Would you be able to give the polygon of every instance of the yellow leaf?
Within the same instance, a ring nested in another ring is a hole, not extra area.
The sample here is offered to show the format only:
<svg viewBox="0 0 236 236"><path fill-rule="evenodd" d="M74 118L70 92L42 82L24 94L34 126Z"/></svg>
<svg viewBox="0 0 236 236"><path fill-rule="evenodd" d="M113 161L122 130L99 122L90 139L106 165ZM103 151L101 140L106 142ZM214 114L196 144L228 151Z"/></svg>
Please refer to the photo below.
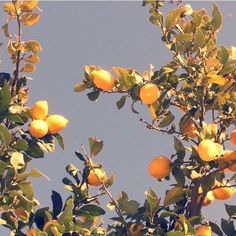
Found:
<svg viewBox="0 0 236 236"><path fill-rule="evenodd" d="M209 72L207 76L208 78L208 84L212 84L213 83L223 86L225 83L226 82L224 77L220 75L219 75L215 72Z"/></svg>
<svg viewBox="0 0 236 236"><path fill-rule="evenodd" d="M153 120L157 120L158 117L157 117L154 106L153 105L153 104L149 105L148 104L148 108L151 116Z"/></svg>
<svg viewBox="0 0 236 236"><path fill-rule="evenodd" d="M229 56L231 60L236 60L236 47L231 46L231 48L229 50Z"/></svg>
<svg viewBox="0 0 236 236"><path fill-rule="evenodd" d="M21 71L24 72L28 73L33 72L37 71L36 70L36 69L35 65L27 63L26 63L22 69Z"/></svg>
<svg viewBox="0 0 236 236"><path fill-rule="evenodd" d="M40 18L40 15L37 13L27 13L23 15L22 14L21 20L22 24L28 26L32 26L36 24L36 22L37 24Z"/></svg>
<svg viewBox="0 0 236 236"><path fill-rule="evenodd" d="M3 7L4 11L6 12L11 16L16 16L16 13L14 4L9 2L6 2Z"/></svg>
<svg viewBox="0 0 236 236"><path fill-rule="evenodd" d="M8 53L12 55L13 54L17 51L16 50L14 46L13 47L13 42L14 41L10 40L9 39L7 47Z"/></svg>
<svg viewBox="0 0 236 236"><path fill-rule="evenodd" d="M39 59L38 55L34 54L32 55L30 55L30 56L26 58L26 61L29 63L39 63Z"/></svg>
<svg viewBox="0 0 236 236"><path fill-rule="evenodd" d="M22 153L18 152L14 152L11 157L10 162L13 167L15 170L19 170L23 168L25 164L24 159L24 157Z"/></svg>
<svg viewBox="0 0 236 236"><path fill-rule="evenodd" d="M43 51L42 50L41 46L39 42L35 40L30 40L26 42L25 41L24 50L25 52L32 51L34 55L35 53L36 55L39 51Z"/></svg>
<svg viewBox="0 0 236 236"><path fill-rule="evenodd" d="M39 1L37 0L33 0L29 1L27 0L23 0L20 5L20 8L24 10L31 10L35 8L36 7L37 7Z"/></svg>

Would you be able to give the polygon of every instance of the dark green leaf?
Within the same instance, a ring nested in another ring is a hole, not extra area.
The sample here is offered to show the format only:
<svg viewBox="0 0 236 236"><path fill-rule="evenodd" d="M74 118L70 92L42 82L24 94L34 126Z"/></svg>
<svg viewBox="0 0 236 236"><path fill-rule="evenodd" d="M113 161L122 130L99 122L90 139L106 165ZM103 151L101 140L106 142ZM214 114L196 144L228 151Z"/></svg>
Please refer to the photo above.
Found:
<svg viewBox="0 0 236 236"><path fill-rule="evenodd" d="M228 48L226 48L223 46L221 46L220 49L217 54L218 57L220 62L224 65L228 62L229 57L229 53L227 49Z"/></svg>
<svg viewBox="0 0 236 236"><path fill-rule="evenodd" d="M145 192L145 193L147 197L147 201L149 205L150 209L150 210L152 213L155 209L160 203L160 198L158 198L155 192L150 188L149 189L149 190Z"/></svg>
<svg viewBox="0 0 236 236"><path fill-rule="evenodd" d="M27 149L26 154L33 158L42 158L44 157L44 153L39 146L35 143L31 144L30 143L28 150Z"/></svg>
<svg viewBox="0 0 236 236"><path fill-rule="evenodd" d="M5 82L4 85L0 91L0 111L1 113L6 111L9 107L11 100L11 95L10 88L9 84Z"/></svg>
<svg viewBox="0 0 236 236"><path fill-rule="evenodd" d="M6 149L9 145L11 141L11 134L5 126L1 125L0 126L0 139L2 140L3 144L3 145Z"/></svg>
<svg viewBox="0 0 236 236"><path fill-rule="evenodd" d="M90 153L91 156L96 156L101 150L103 146L103 141L101 140L99 140L95 137L89 137Z"/></svg>
<svg viewBox="0 0 236 236"><path fill-rule="evenodd" d="M53 219L56 219L57 215L61 212L63 203L62 200L61 195L57 192L53 190L51 196L51 198L53 206Z"/></svg>
<svg viewBox="0 0 236 236"><path fill-rule="evenodd" d="M44 224L50 220L52 219L52 217L50 213L49 212L49 207L45 207L45 208L38 209L35 213L34 218L34 220L36 224L39 229L43 229Z"/></svg>
<svg viewBox="0 0 236 236"><path fill-rule="evenodd" d="M164 201L164 205L167 206L177 202L183 199L184 195L185 192L183 188L177 187L175 187L173 188L166 193Z"/></svg>
<svg viewBox="0 0 236 236"><path fill-rule="evenodd" d="M15 147L16 150L21 151L26 151L28 148L28 142L26 140L22 139L18 139L16 142Z"/></svg>
<svg viewBox="0 0 236 236"><path fill-rule="evenodd" d="M234 216L235 218L236 214L236 206L235 205L231 205L225 204L225 208L227 213L229 216L230 217Z"/></svg>
<svg viewBox="0 0 236 236"><path fill-rule="evenodd" d="M88 215L93 216L97 216L104 215L105 213L105 211L100 207L96 205L89 204L84 206L83 206L79 209L78 214L81 215L87 216Z"/></svg>
<svg viewBox="0 0 236 236"><path fill-rule="evenodd" d="M127 96L125 95L121 97L116 103L117 108L120 109L125 105L125 103Z"/></svg>
<svg viewBox="0 0 236 236"><path fill-rule="evenodd" d="M175 117L172 115L170 111L169 111L162 120L159 124L158 126L161 128L166 127L169 125L173 122Z"/></svg>
<svg viewBox="0 0 236 236"><path fill-rule="evenodd" d="M80 160L85 162L86 160L82 154L76 151L75 154Z"/></svg>
<svg viewBox="0 0 236 236"><path fill-rule="evenodd" d="M223 236L223 233L218 225L210 221L209 224L211 227L212 231L218 235L219 236Z"/></svg>
<svg viewBox="0 0 236 236"><path fill-rule="evenodd" d="M72 213L74 205L73 200L74 199L70 198L66 201L65 206L65 207L64 211L59 214L58 217L57 216L59 222L63 224L69 224L73 219L73 213Z"/></svg>
<svg viewBox="0 0 236 236"><path fill-rule="evenodd" d="M96 101L100 94L100 91L96 90L98 91L93 91L87 94L87 95L89 99L89 100L94 101Z"/></svg>
<svg viewBox="0 0 236 236"><path fill-rule="evenodd" d="M221 227L224 233L228 236L236 235L236 231L235 230L233 221L228 221L222 218L221 221Z"/></svg>
<svg viewBox="0 0 236 236"><path fill-rule="evenodd" d="M181 141L175 137L174 138L174 147L177 153L178 160L179 159L181 159L182 160L185 156L186 153L185 148Z"/></svg>
<svg viewBox="0 0 236 236"><path fill-rule="evenodd" d="M57 133L57 134L52 135L56 138L56 139L60 147L64 150L64 143L63 136Z"/></svg>
<svg viewBox="0 0 236 236"><path fill-rule="evenodd" d="M214 31L216 31L220 29L222 24L222 16L220 11L218 7L214 2L213 5L213 9L212 13L213 17L212 24Z"/></svg>
<svg viewBox="0 0 236 236"><path fill-rule="evenodd" d="M8 117L8 119L12 122L16 124L23 125L25 122L24 121L19 115L15 114L9 114Z"/></svg>

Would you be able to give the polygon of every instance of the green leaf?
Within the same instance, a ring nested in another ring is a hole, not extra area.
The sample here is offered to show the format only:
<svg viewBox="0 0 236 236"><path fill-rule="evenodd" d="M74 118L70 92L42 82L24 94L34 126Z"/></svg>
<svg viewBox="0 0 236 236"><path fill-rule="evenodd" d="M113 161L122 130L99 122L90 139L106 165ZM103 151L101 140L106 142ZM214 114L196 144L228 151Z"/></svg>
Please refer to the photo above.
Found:
<svg viewBox="0 0 236 236"><path fill-rule="evenodd" d="M221 46L217 54L218 57L221 64L222 63L224 66L228 61L229 57L229 53L227 49L228 48L226 48L223 46Z"/></svg>
<svg viewBox="0 0 236 236"><path fill-rule="evenodd" d="M65 208L63 212L61 212L58 216L58 222L62 224L69 224L73 219L73 213L72 213L74 206L73 200L74 199L70 198L66 201L65 206Z"/></svg>
<svg viewBox="0 0 236 236"><path fill-rule="evenodd" d="M91 156L96 156L101 150L103 146L103 141L101 140L99 140L95 137L89 137L90 153Z"/></svg>
<svg viewBox="0 0 236 236"><path fill-rule="evenodd" d="M63 136L58 133L53 135L56 139L60 147L64 150L64 141Z"/></svg>
<svg viewBox="0 0 236 236"><path fill-rule="evenodd" d="M34 195L33 189L31 181L24 181L19 183L18 182L18 187L22 190L23 194L27 196L29 200L32 200Z"/></svg>
<svg viewBox="0 0 236 236"><path fill-rule="evenodd" d="M53 190L51 196L51 198L53 206L53 218L56 219L57 215L61 212L63 203L62 200L61 195L57 192Z"/></svg>
<svg viewBox="0 0 236 236"><path fill-rule="evenodd" d="M78 214L84 216L91 216L95 217L97 216L104 215L105 213L105 211L100 207L96 205L89 204L84 206L83 206L79 209Z"/></svg>
<svg viewBox="0 0 236 236"><path fill-rule="evenodd" d="M26 154L33 158L42 158L44 157L44 153L41 149L37 144L38 143L32 143L34 144L30 144L28 150L27 149Z"/></svg>
<svg viewBox="0 0 236 236"><path fill-rule="evenodd" d="M22 125L26 123L25 122L20 116L16 114L11 114L11 112L8 116L8 119L12 122L16 124Z"/></svg>
<svg viewBox="0 0 236 236"><path fill-rule="evenodd" d="M173 28L175 24L176 24L180 17L180 15L182 11L180 8L179 9L175 9L170 11L167 16L165 22L165 26L168 32L171 28Z"/></svg>
<svg viewBox="0 0 236 236"><path fill-rule="evenodd" d="M100 94L100 91L98 90L94 91L93 91L87 94L87 95L89 99L89 100L94 101L96 101Z"/></svg>
<svg viewBox="0 0 236 236"><path fill-rule="evenodd" d="M7 148L9 145L11 141L11 134L5 126L1 125L0 126L0 138L3 143L4 148Z"/></svg>
<svg viewBox="0 0 236 236"><path fill-rule="evenodd" d="M222 218L221 221L221 227L223 231L227 236L231 236L236 234L236 231L235 230L233 221L228 221Z"/></svg>
<svg viewBox="0 0 236 236"><path fill-rule="evenodd" d="M175 137L174 138L174 147L177 153L177 155L179 159L183 159L185 156L186 152L185 148L183 144L180 140Z"/></svg>
<svg viewBox="0 0 236 236"><path fill-rule="evenodd" d="M235 205L231 205L225 204L225 207L226 211L229 216L229 217L233 217L235 220L236 214L236 206Z"/></svg>
<svg viewBox="0 0 236 236"><path fill-rule="evenodd" d="M6 168L8 166L6 162L0 160L0 175L1 177Z"/></svg>
<svg viewBox="0 0 236 236"><path fill-rule="evenodd" d="M6 82L5 82L3 87L0 91L0 113L5 112L9 107L11 100L11 96L10 87L8 83Z"/></svg>
<svg viewBox="0 0 236 236"><path fill-rule="evenodd" d="M174 231L172 232L167 232L167 234L165 235L170 236L185 236L186 234L184 232L180 231Z"/></svg>
<svg viewBox="0 0 236 236"><path fill-rule="evenodd" d="M222 231L218 225L210 221L209 224L211 227L212 231L218 235L219 236L224 236Z"/></svg>
<svg viewBox="0 0 236 236"><path fill-rule="evenodd" d="M74 87L74 91L76 92L80 92L84 91L87 87L88 86L84 83L77 83Z"/></svg>
<svg viewBox="0 0 236 236"><path fill-rule="evenodd" d="M172 123L173 122L175 117L174 117L170 111L169 110L163 119L162 119L158 126L161 128L166 127Z"/></svg>
<svg viewBox="0 0 236 236"><path fill-rule="evenodd" d="M35 213L34 218L34 220L38 228L42 230L45 223L52 219L52 216L49 211L49 207L45 207L45 208L38 209Z"/></svg>
<svg viewBox="0 0 236 236"><path fill-rule="evenodd" d="M22 139L18 139L16 142L15 147L14 148L19 151L26 151L28 148L28 142L26 140Z"/></svg>
<svg viewBox="0 0 236 236"><path fill-rule="evenodd" d="M212 22L213 30L216 31L220 29L222 24L222 16L220 11L218 7L214 2L213 5L213 10L212 12L213 18Z"/></svg>
<svg viewBox="0 0 236 236"><path fill-rule="evenodd" d="M48 177L43 173L36 168L34 168L29 172L25 172L21 174L19 174L16 176L16 180L19 181L20 181L29 177L39 178L40 177L45 177L48 181L49 179L49 177Z"/></svg>
<svg viewBox="0 0 236 236"><path fill-rule="evenodd" d="M145 194L147 197L147 201L149 205L151 213L152 212L156 209L155 208L159 206L160 202L160 198L158 198L155 192L150 188L149 189L149 190L145 192Z"/></svg>
<svg viewBox="0 0 236 236"><path fill-rule="evenodd" d="M127 96L125 95L121 97L116 103L117 108L120 109L125 105L125 103Z"/></svg>
<svg viewBox="0 0 236 236"><path fill-rule="evenodd" d="M167 192L164 199L164 205L167 206L177 202L183 199L184 197L185 192L183 188L177 187L172 188L171 190L167 191Z"/></svg>
<svg viewBox="0 0 236 236"><path fill-rule="evenodd" d="M194 51L198 49L198 48L202 48L203 44L204 46L205 40L205 36L201 28L199 28L201 27L197 28L197 30L195 34L194 43L193 41L194 47L193 51L194 49Z"/></svg>

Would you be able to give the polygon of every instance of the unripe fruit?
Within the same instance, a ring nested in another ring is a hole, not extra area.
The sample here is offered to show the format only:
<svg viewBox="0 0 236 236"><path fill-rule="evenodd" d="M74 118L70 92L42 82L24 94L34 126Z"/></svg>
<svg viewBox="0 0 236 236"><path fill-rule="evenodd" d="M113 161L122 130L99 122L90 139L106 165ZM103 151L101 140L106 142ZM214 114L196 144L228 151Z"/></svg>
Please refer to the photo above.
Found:
<svg viewBox="0 0 236 236"><path fill-rule="evenodd" d="M230 140L232 144L236 145L236 129L232 131L230 135Z"/></svg>
<svg viewBox="0 0 236 236"><path fill-rule="evenodd" d="M46 119L46 118L48 114L48 105L47 101L37 101L32 107L31 111L31 115L33 119L42 120Z"/></svg>
<svg viewBox="0 0 236 236"><path fill-rule="evenodd" d="M202 160L207 162L212 161L218 158L221 154L222 149L221 145L218 144L208 139L204 139L206 140L201 141L198 146L197 149L199 156Z"/></svg>
<svg viewBox="0 0 236 236"><path fill-rule="evenodd" d="M149 174L154 177L158 179L164 178L170 175L171 169L171 162L167 157L163 156L157 156L150 162L149 167Z"/></svg>
<svg viewBox="0 0 236 236"><path fill-rule="evenodd" d="M197 232L196 236L212 236L212 231L210 226L206 225L201 225L196 228L196 234Z"/></svg>
<svg viewBox="0 0 236 236"><path fill-rule="evenodd" d="M102 185L102 184L106 179L106 175L104 170L100 168L93 168L92 171L91 169L87 178L87 181L89 185L94 186L98 186Z"/></svg>
<svg viewBox="0 0 236 236"><path fill-rule="evenodd" d="M30 125L29 130L30 133L33 137L40 138L44 137L48 132L48 126L46 122L42 120L33 120Z"/></svg>
<svg viewBox="0 0 236 236"><path fill-rule="evenodd" d="M54 134L59 132L66 127L66 126L68 122L68 120L62 116L60 115L49 115L51 116L47 117L46 122L48 126L49 133Z"/></svg>
<svg viewBox="0 0 236 236"><path fill-rule="evenodd" d="M157 86L158 85L156 85L152 83L147 83L149 84L145 84L140 90L140 98L143 103L149 105L154 103L155 102L156 102L160 95L160 92Z"/></svg>
<svg viewBox="0 0 236 236"><path fill-rule="evenodd" d="M97 88L99 88L105 91L110 91L114 88L115 84L115 79L112 75L112 74L105 70L101 69L99 70L95 70L91 72L92 78L93 76L93 82Z"/></svg>

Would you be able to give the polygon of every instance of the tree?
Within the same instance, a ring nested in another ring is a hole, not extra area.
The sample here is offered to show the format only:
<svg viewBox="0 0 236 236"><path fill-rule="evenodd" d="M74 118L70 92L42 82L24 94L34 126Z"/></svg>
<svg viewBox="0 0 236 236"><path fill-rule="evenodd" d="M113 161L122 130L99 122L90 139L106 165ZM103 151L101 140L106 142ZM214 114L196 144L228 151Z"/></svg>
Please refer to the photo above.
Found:
<svg viewBox="0 0 236 236"><path fill-rule="evenodd" d="M146 199L143 204L131 199L123 190L117 199L113 197L109 189L114 181L114 176L107 176L101 164L96 162L96 157L103 148L103 141L94 136L89 138L89 152L82 146L74 155L83 163L84 169L79 169L71 164L66 166L67 177L62 180L70 194L64 204L59 193L53 190L51 197L53 205L52 210L48 207L39 208L39 202L35 199L30 177L47 177L35 168L28 170L28 163L34 158L44 158L44 153L54 151L55 141L64 149L63 138L60 133L69 120L60 115L48 115L48 101L36 101L32 108L27 107L28 94L26 74L36 71L35 64L39 62L40 43L35 40L23 40L23 26L34 26L40 19L38 1L18 0L4 3L4 10L8 15L8 21L2 28L8 42L7 48L14 66L13 74L0 73L0 111L1 115L0 134L1 145L0 162L0 204L2 212L0 223L11 230L10 235L42 236L53 235L129 235L133 236L154 235L180 236L185 235L212 235L212 231L218 235L234 235L236 231L234 225L236 206L224 205L230 218L221 220L221 226L206 220L200 210L215 200L224 200L232 197L235 191L236 152L228 149L228 143L236 144L235 115L235 90L236 56L235 49L217 45L217 33L222 25L222 18L219 8L213 3L212 17L204 10L193 10L191 6L179 4L165 16L160 10L167 4L162 1L144 1L144 5L150 6L150 21L162 31L162 40L173 55L171 61L156 71L152 66L143 74L132 68L113 67L113 73L94 65L85 66L84 81L75 85L75 92L81 92L89 88L88 98L92 101L96 101L101 93L114 94L123 94L116 104L119 110L124 106L127 99L132 99L131 110L136 113L135 103L139 102L149 108L152 122L141 120L149 129L158 131L174 137L174 154L170 157L158 156L149 163L149 174L160 181L168 181L171 175L176 182L166 192L163 201L152 188L145 191ZM112 218L113 223L107 226L98 218L106 213L99 203L99 199L106 194L110 199L108 206L110 210L115 210L116 216ZM16 24L18 33L15 39L8 31L8 26L13 20ZM180 114L180 120L174 116L176 109Z"/></svg>

